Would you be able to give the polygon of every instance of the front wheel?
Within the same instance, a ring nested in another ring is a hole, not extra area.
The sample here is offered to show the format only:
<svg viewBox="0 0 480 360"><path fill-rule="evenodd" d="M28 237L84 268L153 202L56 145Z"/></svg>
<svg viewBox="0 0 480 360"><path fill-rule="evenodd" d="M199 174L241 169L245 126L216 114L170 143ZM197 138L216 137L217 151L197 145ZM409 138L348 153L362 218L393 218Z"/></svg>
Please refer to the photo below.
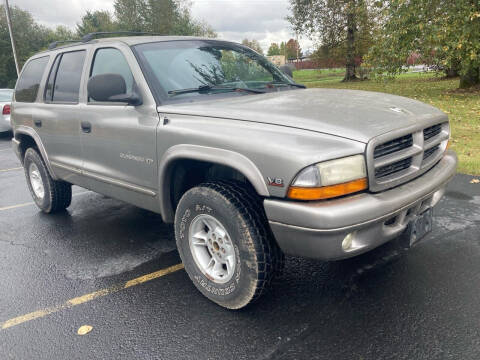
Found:
<svg viewBox="0 0 480 360"><path fill-rule="evenodd" d="M199 291L209 299L224 307L231 309L239 309L254 301L262 295L283 261L283 255L274 240L268 227L267 221L259 198L242 183L214 182L200 185L187 191L180 200L176 213L175 224L175 232L178 249L187 273Z"/></svg>
<svg viewBox="0 0 480 360"><path fill-rule="evenodd" d="M72 194L71 184L61 181L57 181L52 178L49 173L42 158L34 148L30 148L25 152L24 161L24 168L28 186L32 197L36 205L45 213L52 213L66 209L71 204Z"/></svg>

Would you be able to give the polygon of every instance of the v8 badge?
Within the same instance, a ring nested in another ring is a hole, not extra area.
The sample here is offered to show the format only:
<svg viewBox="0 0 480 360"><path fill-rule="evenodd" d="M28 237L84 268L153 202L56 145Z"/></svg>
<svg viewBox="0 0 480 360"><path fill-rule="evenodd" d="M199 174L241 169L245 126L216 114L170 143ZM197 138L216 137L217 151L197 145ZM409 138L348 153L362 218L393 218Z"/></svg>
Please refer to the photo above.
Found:
<svg viewBox="0 0 480 360"><path fill-rule="evenodd" d="M284 186L284 182L283 179L279 178L277 178L267 177L269 187L270 186L282 187Z"/></svg>

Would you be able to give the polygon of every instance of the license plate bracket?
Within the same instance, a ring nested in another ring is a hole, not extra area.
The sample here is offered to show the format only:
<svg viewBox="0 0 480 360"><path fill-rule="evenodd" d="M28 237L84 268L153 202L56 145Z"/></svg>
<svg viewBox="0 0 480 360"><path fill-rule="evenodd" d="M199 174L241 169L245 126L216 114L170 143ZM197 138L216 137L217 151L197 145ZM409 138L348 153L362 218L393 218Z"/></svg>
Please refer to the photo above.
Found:
<svg viewBox="0 0 480 360"><path fill-rule="evenodd" d="M417 243L432 231L433 225L433 212L431 208L421 214L417 215L414 219L412 219L407 227L406 234L407 246L411 247Z"/></svg>

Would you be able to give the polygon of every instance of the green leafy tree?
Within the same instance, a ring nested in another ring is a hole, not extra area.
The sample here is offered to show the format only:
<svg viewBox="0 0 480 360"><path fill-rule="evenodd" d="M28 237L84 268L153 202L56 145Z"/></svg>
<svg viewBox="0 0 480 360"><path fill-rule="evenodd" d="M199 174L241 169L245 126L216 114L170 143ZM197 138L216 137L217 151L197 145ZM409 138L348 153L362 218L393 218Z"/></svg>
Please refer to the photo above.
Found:
<svg viewBox="0 0 480 360"><path fill-rule="evenodd" d="M356 59L360 58L365 55L367 47L365 43L372 44L372 30L375 24L375 16L373 13L374 7L372 6L373 0L290 0L291 10L291 14L288 18L295 32L299 34L304 32L313 39L317 40L320 46L326 47L329 49L336 49L337 53L343 53L346 70L344 81L348 81L357 79L356 72L357 63Z"/></svg>
<svg viewBox="0 0 480 360"><path fill-rule="evenodd" d="M77 24L77 32L78 36L82 36L89 33L96 32L105 32L114 31L118 29L117 25L113 19L111 14L107 11L102 10L98 10L93 12L87 11L85 15L81 19L80 23Z"/></svg>
<svg viewBox="0 0 480 360"><path fill-rule="evenodd" d="M446 71L455 73L457 70L460 74L460 87L465 88L480 84L480 2L468 0L413 0L407 1L399 0L378 3L383 17L378 33L378 40L369 53L368 60L371 64L377 67L377 71L384 72L394 75L404 70L406 59L414 52L421 54L423 62L443 67Z"/></svg>
<svg viewBox="0 0 480 360"><path fill-rule="evenodd" d="M190 7L190 2L183 0L115 0L114 5L114 12L118 28L124 31L151 32L166 35L188 35L212 37L216 37L216 33L208 24L196 20L191 16Z"/></svg>
<svg viewBox="0 0 480 360"><path fill-rule="evenodd" d="M245 39L243 41L242 39L242 44L250 48L263 55L263 50L258 41L257 40L253 40Z"/></svg>
<svg viewBox="0 0 480 360"><path fill-rule="evenodd" d="M268 50L267 55L269 56L282 55L281 52L279 45L276 43L271 43L271 44Z"/></svg>
<svg viewBox="0 0 480 360"><path fill-rule="evenodd" d="M49 42L57 41L72 40L77 38L77 34L66 26L61 25L59 26L58 26L54 29L50 31L48 36Z"/></svg>
<svg viewBox="0 0 480 360"><path fill-rule="evenodd" d="M47 47L52 38L52 30L40 25L35 22L30 13L15 6L10 7L11 17L20 69L31 55L36 52ZM14 88L17 77L13 55L4 7L0 5L0 87L7 87Z"/></svg>
<svg viewBox="0 0 480 360"><path fill-rule="evenodd" d="M130 31L137 31L135 32L145 31L147 28L146 19L148 11L147 6L147 2L144 0L115 0L114 5L114 14L118 24L119 30Z"/></svg>

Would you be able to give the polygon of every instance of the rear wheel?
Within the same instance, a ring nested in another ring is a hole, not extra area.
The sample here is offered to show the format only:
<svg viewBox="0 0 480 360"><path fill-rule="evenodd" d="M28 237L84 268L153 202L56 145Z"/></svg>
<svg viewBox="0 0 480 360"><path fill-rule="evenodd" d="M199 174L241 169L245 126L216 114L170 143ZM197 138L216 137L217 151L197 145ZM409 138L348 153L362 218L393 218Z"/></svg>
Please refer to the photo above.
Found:
<svg viewBox="0 0 480 360"><path fill-rule="evenodd" d="M71 184L61 181L57 181L52 178L49 173L42 158L35 148L30 148L25 152L24 163L24 168L28 186L32 197L36 205L45 213L54 213L66 209L71 203L72 195Z"/></svg>
<svg viewBox="0 0 480 360"><path fill-rule="evenodd" d="M226 308L239 309L256 300L264 293L275 273L280 270L283 260L283 255L275 242L268 226L260 199L242 183L214 182L202 184L189 190L182 196L177 209L175 223L175 231L178 250L189 276L199 291L209 299Z"/></svg>

